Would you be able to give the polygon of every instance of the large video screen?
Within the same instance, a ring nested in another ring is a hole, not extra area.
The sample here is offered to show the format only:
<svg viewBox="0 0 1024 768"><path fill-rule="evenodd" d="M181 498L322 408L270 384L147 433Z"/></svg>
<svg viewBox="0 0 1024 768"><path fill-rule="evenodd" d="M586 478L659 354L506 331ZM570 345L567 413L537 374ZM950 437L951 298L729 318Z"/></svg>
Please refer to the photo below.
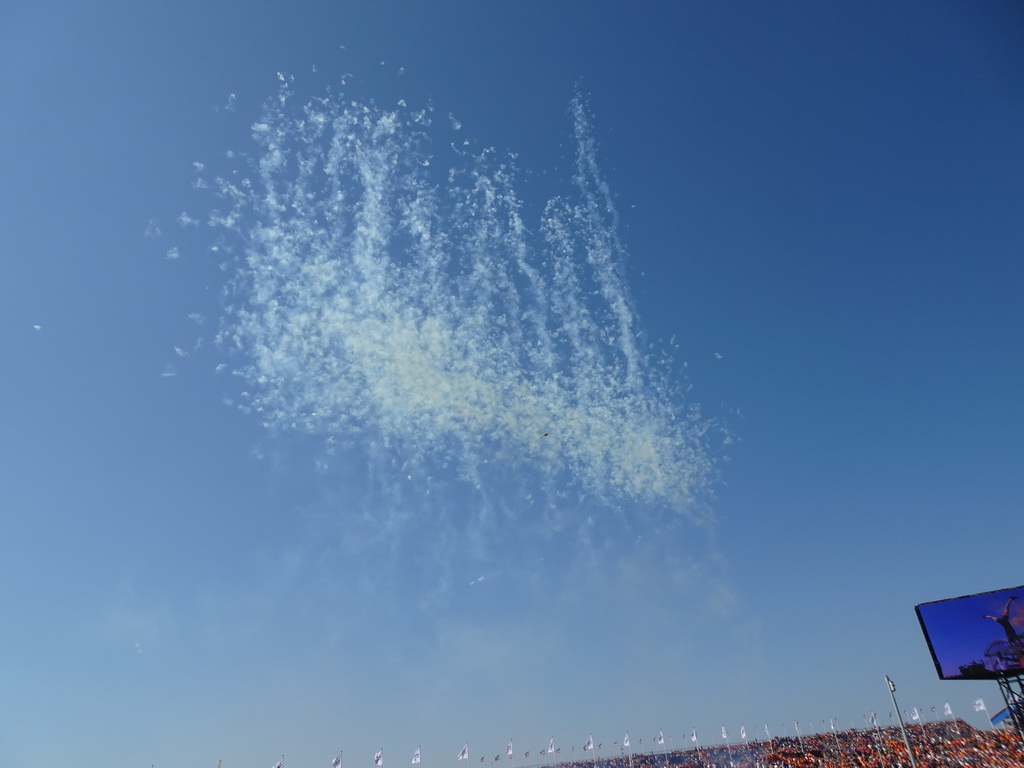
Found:
<svg viewBox="0 0 1024 768"><path fill-rule="evenodd" d="M940 678L969 680L988 679L1024 674L1024 586L919 604L915 609Z"/></svg>

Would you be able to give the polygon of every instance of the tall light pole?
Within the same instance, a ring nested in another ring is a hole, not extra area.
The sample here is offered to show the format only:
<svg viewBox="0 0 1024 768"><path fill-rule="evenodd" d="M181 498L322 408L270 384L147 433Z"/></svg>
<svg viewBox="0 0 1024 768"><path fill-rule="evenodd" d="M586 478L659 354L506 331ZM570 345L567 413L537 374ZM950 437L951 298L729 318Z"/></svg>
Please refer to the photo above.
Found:
<svg viewBox="0 0 1024 768"><path fill-rule="evenodd" d="M891 696L894 708L898 717L901 730L910 761L911 768L917 768L916 763L912 749L905 727L901 712L895 698L894 694L896 687L889 677L885 674L885 680Z"/></svg>

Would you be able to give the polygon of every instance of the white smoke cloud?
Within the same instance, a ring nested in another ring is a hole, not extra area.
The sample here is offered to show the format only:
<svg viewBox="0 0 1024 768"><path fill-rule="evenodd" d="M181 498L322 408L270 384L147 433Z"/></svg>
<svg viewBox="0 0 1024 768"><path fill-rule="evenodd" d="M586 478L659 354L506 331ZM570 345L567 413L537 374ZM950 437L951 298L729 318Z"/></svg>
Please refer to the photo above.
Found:
<svg viewBox="0 0 1024 768"><path fill-rule="evenodd" d="M579 97L571 103L577 151L573 196L549 200L537 222L525 222L512 161L454 151L434 157L430 112L390 111L379 106L324 97L293 107L288 80L251 129L258 148L247 165L213 183L225 203L207 217L238 252L220 338L242 361L234 367L248 388L241 407L273 430L314 435L331 445L361 445L396 483L415 470L418 492L429 494L434 473L454 470L486 511L509 503L495 500L497 485L517 476L530 478L549 499L572 491L609 508L629 503L703 519L703 497L714 463L707 445L709 424L638 345L642 335L624 276L624 252L610 192L600 174L588 117ZM535 497L524 490L518 500L528 506ZM403 522L401 517L386 521L392 530Z"/></svg>

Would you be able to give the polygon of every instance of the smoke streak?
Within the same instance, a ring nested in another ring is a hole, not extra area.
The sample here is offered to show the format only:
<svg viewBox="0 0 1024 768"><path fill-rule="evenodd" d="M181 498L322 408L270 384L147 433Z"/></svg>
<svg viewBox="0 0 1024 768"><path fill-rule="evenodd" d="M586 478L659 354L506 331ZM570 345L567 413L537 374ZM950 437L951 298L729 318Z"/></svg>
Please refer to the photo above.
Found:
<svg viewBox="0 0 1024 768"><path fill-rule="evenodd" d="M639 345L641 334L624 275L625 254L610 193L601 176L586 108L579 96L570 103L576 150L573 196L550 199L536 223L525 222L513 161L440 143L430 110L389 109L328 96L296 106L288 80L251 129L257 149L243 169L211 183L226 205L211 213L208 223L224 232L238 255L219 341L244 361L236 370L248 386L247 408L272 430L295 431L402 457L406 467L455 470L474 489L522 473L549 490L564 486L607 504L634 503L696 516L694 501L706 487L713 463L706 443L708 424Z"/></svg>

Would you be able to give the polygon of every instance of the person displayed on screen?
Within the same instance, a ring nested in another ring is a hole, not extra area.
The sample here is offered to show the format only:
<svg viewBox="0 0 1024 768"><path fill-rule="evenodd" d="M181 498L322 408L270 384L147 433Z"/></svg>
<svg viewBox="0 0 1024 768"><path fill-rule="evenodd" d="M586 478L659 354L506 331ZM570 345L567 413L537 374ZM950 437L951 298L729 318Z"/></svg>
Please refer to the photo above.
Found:
<svg viewBox="0 0 1024 768"><path fill-rule="evenodd" d="M1006 635L1008 642L1012 644L1017 644L1021 641L1013 626L1009 617L1011 605L1017 598L1017 596L1010 596L1004 608L1002 615L998 617L983 614L982 618L989 619L997 622L1003 629Z"/></svg>
<svg viewBox="0 0 1024 768"><path fill-rule="evenodd" d="M1024 636L1017 633L1010 618L1011 607L1018 596L1014 595L1008 598L1001 616L982 615L982 618L993 620L1000 625L1006 636L1007 647L1002 651L997 651L994 655L1001 660L1001 668L1005 671L1024 667Z"/></svg>

